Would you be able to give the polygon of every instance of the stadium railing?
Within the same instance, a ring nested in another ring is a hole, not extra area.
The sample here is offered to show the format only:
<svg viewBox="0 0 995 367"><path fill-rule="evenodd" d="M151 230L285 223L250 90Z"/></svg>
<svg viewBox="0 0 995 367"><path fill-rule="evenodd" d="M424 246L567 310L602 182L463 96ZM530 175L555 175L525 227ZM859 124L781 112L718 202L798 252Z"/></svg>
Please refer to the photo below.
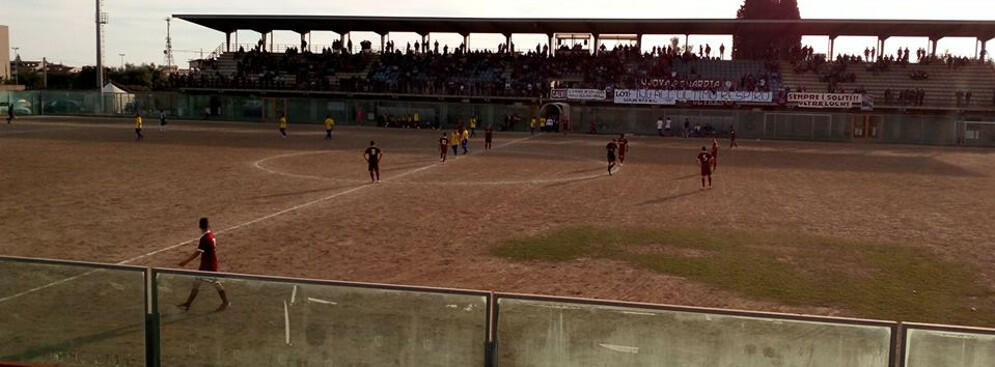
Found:
<svg viewBox="0 0 995 367"><path fill-rule="evenodd" d="M479 291L190 271L70 261L0 256L0 366L301 366L330 365L451 366L641 366L991 367L995 361L995 329L690 307ZM214 281L223 285L233 305L226 311L214 312L219 303ZM196 285L201 290L190 312L176 308Z"/></svg>

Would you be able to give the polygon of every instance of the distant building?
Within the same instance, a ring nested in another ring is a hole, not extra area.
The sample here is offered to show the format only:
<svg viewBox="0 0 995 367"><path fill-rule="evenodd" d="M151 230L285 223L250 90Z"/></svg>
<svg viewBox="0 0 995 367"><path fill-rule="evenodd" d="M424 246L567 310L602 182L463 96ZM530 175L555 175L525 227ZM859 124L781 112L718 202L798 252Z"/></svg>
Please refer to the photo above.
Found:
<svg viewBox="0 0 995 367"><path fill-rule="evenodd" d="M4 25L0 25L0 79L4 80L12 78L10 66L10 53L9 32L8 27Z"/></svg>
<svg viewBox="0 0 995 367"><path fill-rule="evenodd" d="M65 65L57 63L47 62L47 64L41 61L21 60L15 60L10 63L11 67L17 66L19 70L29 70L37 72L41 72L44 68L50 73L64 73L79 72L80 68Z"/></svg>

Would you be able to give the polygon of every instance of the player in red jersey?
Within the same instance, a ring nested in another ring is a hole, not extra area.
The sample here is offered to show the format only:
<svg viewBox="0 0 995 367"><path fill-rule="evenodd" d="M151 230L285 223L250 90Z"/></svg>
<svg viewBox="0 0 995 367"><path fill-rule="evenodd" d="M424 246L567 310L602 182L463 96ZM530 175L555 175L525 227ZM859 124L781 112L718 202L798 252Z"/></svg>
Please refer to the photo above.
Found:
<svg viewBox="0 0 995 367"><path fill-rule="evenodd" d="M735 127L733 126L730 131L730 149L735 148L733 147L738 147L738 144L736 142L736 134Z"/></svg>
<svg viewBox="0 0 995 367"><path fill-rule="evenodd" d="M620 134L619 138L615 140L617 144L618 150L618 158L619 164L624 165L625 158L628 151L628 140L626 139L624 134Z"/></svg>
<svg viewBox="0 0 995 367"><path fill-rule="evenodd" d="M440 161L445 163L447 156L449 144L449 139L444 131L439 139L440 149Z"/></svg>
<svg viewBox="0 0 995 367"><path fill-rule="evenodd" d="M363 155L365 160L368 162L368 168L371 179L371 183L380 183L380 170L379 163L381 162L383 155L383 151L378 147L376 145L374 141L370 141L370 146L365 150Z"/></svg>
<svg viewBox="0 0 995 367"><path fill-rule="evenodd" d="M190 257L179 263L180 268L184 266L200 256L201 260L198 270L209 272L217 272L219 268L215 236L211 231L209 225L207 218L200 218L199 223L199 228L203 231L196 250ZM187 301L177 306L185 311L188 311L199 292L200 286L205 283L209 283L215 287L221 299L222 303L215 311L223 311L231 305L221 282L216 279L204 277L198 277L194 279Z"/></svg>
<svg viewBox="0 0 995 367"><path fill-rule="evenodd" d="M697 160L700 166L701 171L701 175L702 189L706 189L706 177L707 179L708 188L712 188L711 171L711 157L706 148L703 146L700 153L697 156Z"/></svg>
<svg viewBox="0 0 995 367"><path fill-rule="evenodd" d="M712 143L712 147L710 152L711 158L711 172L715 172L717 168L718 149L718 142L717 138L713 137Z"/></svg>
<svg viewBox="0 0 995 367"><path fill-rule="evenodd" d="M614 140L611 140L606 146L608 166L608 172L611 177L612 171L616 163L616 151L618 150L618 146Z"/></svg>
<svg viewBox="0 0 995 367"><path fill-rule="evenodd" d="M489 126L485 129L485 150L489 150L492 149L493 132L493 128Z"/></svg>

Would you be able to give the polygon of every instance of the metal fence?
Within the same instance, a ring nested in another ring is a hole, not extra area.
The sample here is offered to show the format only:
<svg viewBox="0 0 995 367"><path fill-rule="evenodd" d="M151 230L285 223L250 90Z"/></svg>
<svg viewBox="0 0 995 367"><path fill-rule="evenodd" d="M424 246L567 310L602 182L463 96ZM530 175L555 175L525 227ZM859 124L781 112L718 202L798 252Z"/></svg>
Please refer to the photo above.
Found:
<svg viewBox="0 0 995 367"><path fill-rule="evenodd" d="M665 366L956 367L989 367L995 364L995 329L988 329L674 306L462 290L187 271L43 259L0 257L0 366L268 366ZM216 313L215 284L221 284L232 303L229 309ZM173 306L186 300L192 288L200 288L200 294L189 312Z"/></svg>
<svg viewBox="0 0 995 367"><path fill-rule="evenodd" d="M451 128L476 116L482 125L499 129L526 130L529 119L542 111L536 101L494 98L447 99L436 96L408 96L404 99L394 95L354 95L338 93L311 93L307 95L285 96L252 93L164 92L101 95L91 91L27 91L23 92L0 92L0 105L13 104L18 115L74 115L133 116L139 111L148 116L157 116L161 109L171 118L201 120L220 120L262 122L274 122L284 113L292 123L320 123L328 115L341 124L376 124L377 119L384 116L409 117L417 113L424 124ZM757 109L671 108L578 103L569 108L570 130L577 132L656 134L656 120L670 117L677 132L686 123L703 127L720 135L726 134L735 126L738 136L749 139L782 139L874 143L995 146L995 129L974 122L994 120L991 116L972 116L957 114L922 114L855 112L770 111ZM513 125L506 124L508 116L518 117ZM7 114L4 107L0 114Z"/></svg>

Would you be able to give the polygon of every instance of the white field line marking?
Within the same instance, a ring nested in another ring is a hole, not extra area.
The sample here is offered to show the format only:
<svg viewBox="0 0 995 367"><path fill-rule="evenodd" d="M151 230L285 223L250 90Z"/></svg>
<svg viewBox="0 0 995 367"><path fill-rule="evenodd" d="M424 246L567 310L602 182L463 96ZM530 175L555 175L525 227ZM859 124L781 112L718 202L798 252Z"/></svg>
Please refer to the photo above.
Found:
<svg viewBox="0 0 995 367"><path fill-rule="evenodd" d="M292 306L295 302L298 286L296 285L294 285L291 297L290 303Z"/></svg>
<svg viewBox="0 0 995 367"><path fill-rule="evenodd" d="M639 349L638 347L630 346L626 346L602 343L598 346L614 351L624 353L638 354Z"/></svg>
<svg viewBox="0 0 995 367"><path fill-rule="evenodd" d="M581 181L606 176L602 173L583 176L552 179L516 180L494 181L466 182L412 182L394 183L398 184L427 185L436 186L467 186L484 185L491 186L502 185L535 184L565 183L577 181ZM254 167L272 174L290 177L335 182L350 182L355 183L360 180L341 179L307 175L303 175L278 171L265 167L263 163L273 160L290 157L326 153L329 151L308 151L283 154L269 157L258 160L253 163ZM562 158L562 156L550 154L526 152L509 152L515 154L539 156L548 156ZM579 158L578 161L587 161L594 162L598 164L604 164L604 162L598 160L587 158ZM622 169L622 165L616 165L611 173L616 174ZM523 139L519 139L516 141L509 142L497 147L497 148L512 144ZM457 156L449 160L462 159L463 156Z"/></svg>
<svg viewBox="0 0 995 367"><path fill-rule="evenodd" d="M285 341L287 345L291 345L290 334L290 326L289 313L287 301L283 301L285 321Z"/></svg>
<svg viewBox="0 0 995 367"><path fill-rule="evenodd" d="M245 222L224 228L213 233L220 234L232 231L291 212L342 196L347 195L374 186L373 184L365 184L310 201ZM43 285L6 297L0 299L0 303L55 286L96 272L98 270L92 270L87 272ZM126 264L183 246L199 240L200 236L198 237L127 259L114 263L120 265ZM406 171L391 178L396 179L442 165L439 161L432 164ZM535 135L513 140L497 146L499 148L530 139L539 135Z"/></svg>
<svg viewBox="0 0 995 367"><path fill-rule="evenodd" d="M310 297L309 297L306 299L310 302L318 303L323 304L333 305L337 305L337 303L336 302L319 299Z"/></svg>

